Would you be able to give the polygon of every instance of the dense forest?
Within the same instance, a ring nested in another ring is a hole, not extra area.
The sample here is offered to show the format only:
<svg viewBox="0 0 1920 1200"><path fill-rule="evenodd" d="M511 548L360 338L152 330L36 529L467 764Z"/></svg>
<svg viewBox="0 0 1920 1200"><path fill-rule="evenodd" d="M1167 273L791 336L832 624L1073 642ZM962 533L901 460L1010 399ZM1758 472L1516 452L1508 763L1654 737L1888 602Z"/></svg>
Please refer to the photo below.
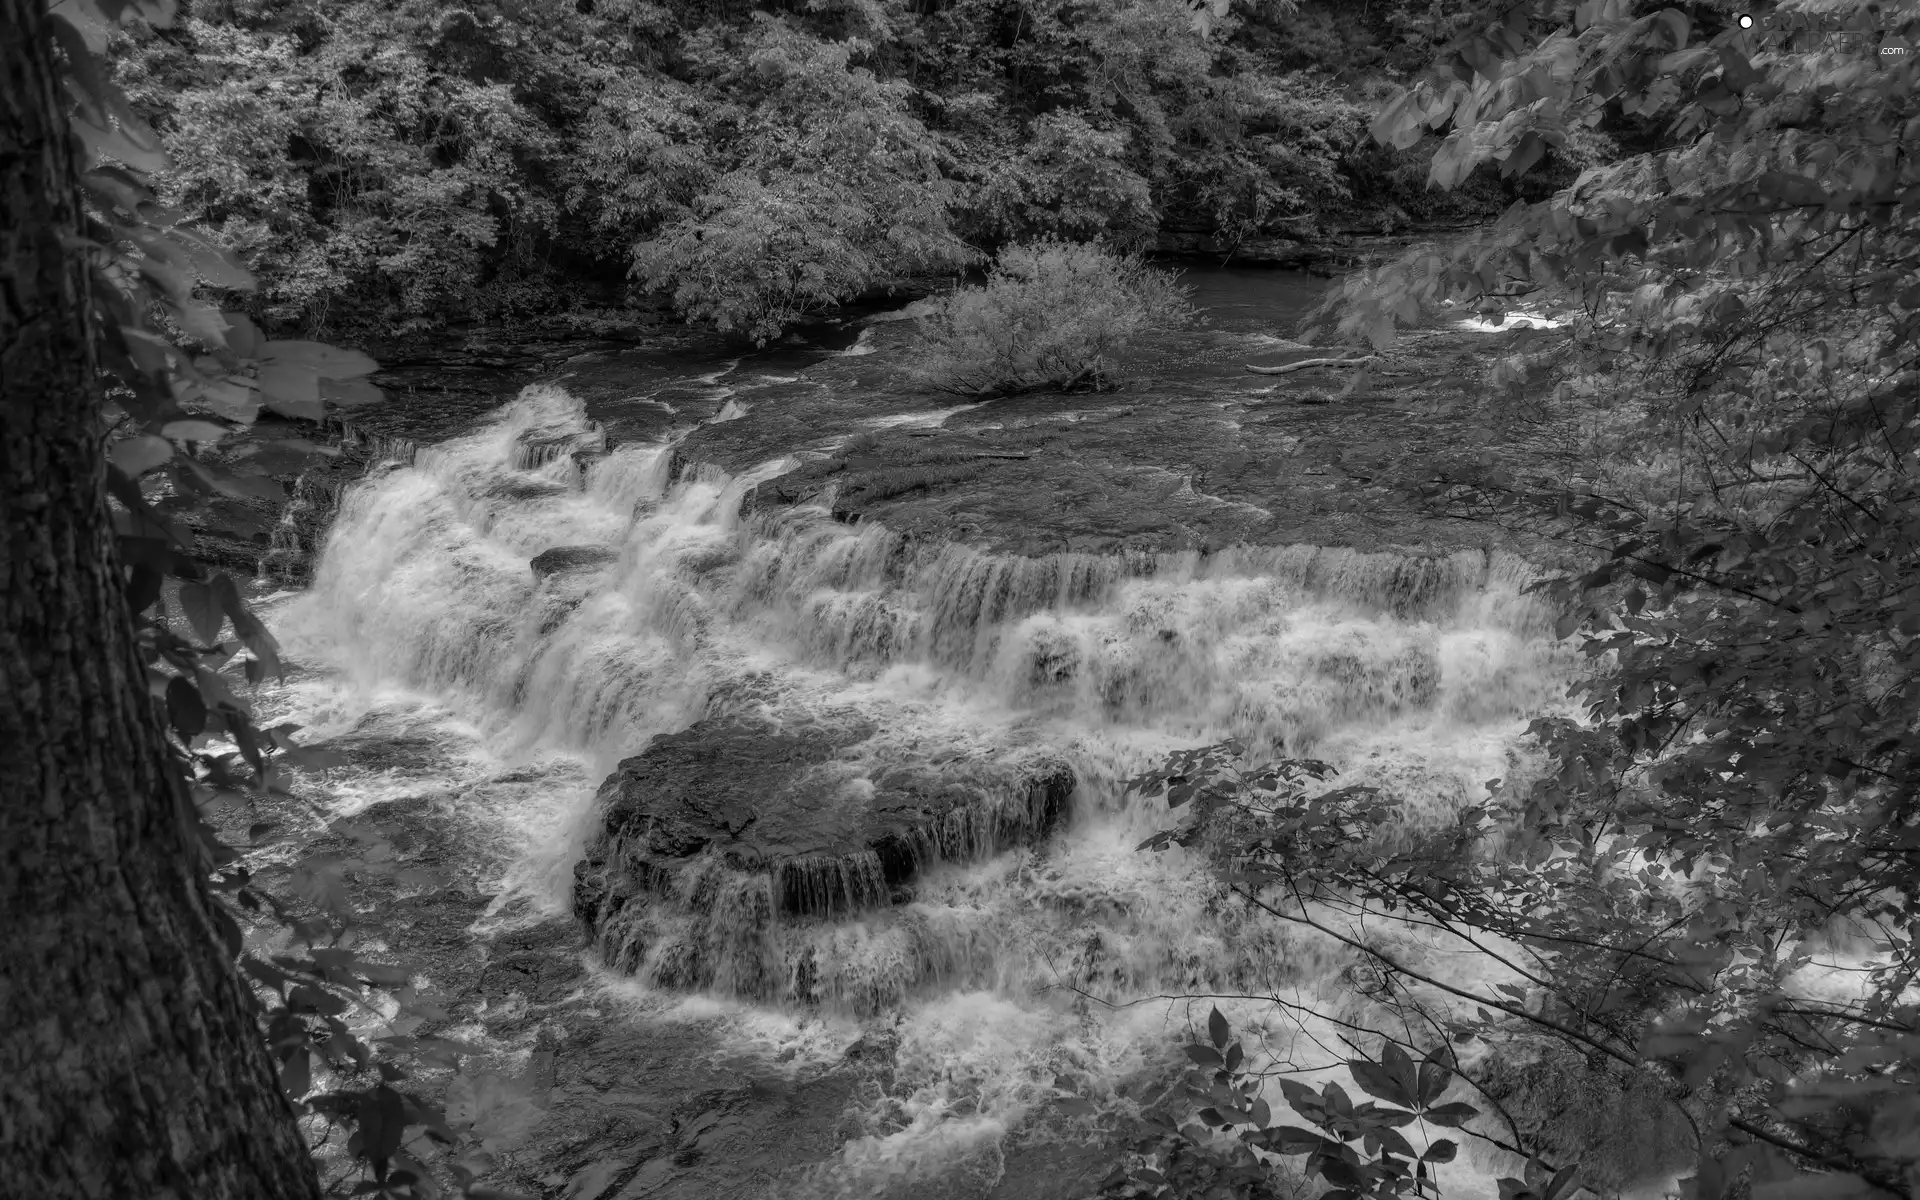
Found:
<svg viewBox="0 0 1920 1200"><path fill-rule="evenodd" d="M1159 0L812 0L806 3L507 2L468 6L303 1L192 4L170 29L123 34L116 61L131 98L162 133L172 165L158 177L161 197L240 252L263 286L248 304L255 317L308 329L357 325L422 328L454 319L506 319L578 304L583 280L597 283L600 302L669 297L682 315L762 336L801 314L909 279L961 271L1005 242L1049 234L1136 249L1209 247L1223 257L1274 242L1488 217L1517 196L1542 197L1611 144L1585 128L1517 189L1490 172L1452 193L1426 187L1432 140L1399 150L1374 144L1365 131L1378 102L1458 33L1495 16L1499 5L1238 0L1198 8Z"/></svg>

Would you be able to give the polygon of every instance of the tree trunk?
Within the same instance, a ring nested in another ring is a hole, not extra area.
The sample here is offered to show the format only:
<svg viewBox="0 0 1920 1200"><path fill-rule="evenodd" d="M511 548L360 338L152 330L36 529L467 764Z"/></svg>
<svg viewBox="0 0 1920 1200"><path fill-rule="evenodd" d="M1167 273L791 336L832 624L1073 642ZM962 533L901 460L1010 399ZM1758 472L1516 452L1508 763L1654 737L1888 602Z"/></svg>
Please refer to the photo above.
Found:
<svg viewBox="0 0 1920 1200"><path fill-rule="evenodd" d="M168 770L162 737L136 654L103 486L100 398L88 337L86 275L58 239L80 227L75 172L44 22L45 0L0 0L0 998L0 1192L62 1200L315 1200L320 1193L311 1160L276 1081L251 1004L221 938L181 784Z"/></svg>

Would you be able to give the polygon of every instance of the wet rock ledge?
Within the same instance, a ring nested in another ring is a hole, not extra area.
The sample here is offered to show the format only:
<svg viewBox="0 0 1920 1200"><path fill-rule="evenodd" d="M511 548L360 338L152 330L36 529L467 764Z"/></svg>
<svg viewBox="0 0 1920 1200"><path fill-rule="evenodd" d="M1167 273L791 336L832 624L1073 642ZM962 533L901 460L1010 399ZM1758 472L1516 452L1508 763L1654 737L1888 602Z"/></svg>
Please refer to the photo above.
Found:
<svg viewBox="0 0 1920 1200"><path fill-rule="evenodd" d="M676 938L683 967L656 981L706 987L725 965L709 960L715 938L737 945L771 926L777 916L830 917L907 900L914 874L933 863L972 861L1049 835L1067 816L1075 777L1064 763L1040 757L1013 758L890 747L875 723L854 713L795 716L750 713L711 717L680 733L658 736L641 754L623 761L601 787L597 803L603 819L575 873L574 909L611 967L635 972L664 938Z"/></svg>

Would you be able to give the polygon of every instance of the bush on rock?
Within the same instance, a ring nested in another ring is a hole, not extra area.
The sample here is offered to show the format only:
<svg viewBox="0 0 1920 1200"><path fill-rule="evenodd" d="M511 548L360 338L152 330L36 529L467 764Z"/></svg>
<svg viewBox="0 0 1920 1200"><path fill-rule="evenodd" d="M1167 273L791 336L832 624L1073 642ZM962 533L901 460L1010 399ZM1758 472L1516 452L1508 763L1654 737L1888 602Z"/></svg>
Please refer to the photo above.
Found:
<svg viewBox="0 0 1920 1200"><path fill-rule="evenodd" d="M935 387L962 395L991 396L1056 387L1068 390L1113 387L1115 350L1140 333L1182 326L1194 320L1194 311L1172 273L1151 267L1136 255L1118 253L1097 244L1075 244L1051 239L1002 248L983 285L959 288L935 303L918 323L927 350L919 373Z"/></svg>

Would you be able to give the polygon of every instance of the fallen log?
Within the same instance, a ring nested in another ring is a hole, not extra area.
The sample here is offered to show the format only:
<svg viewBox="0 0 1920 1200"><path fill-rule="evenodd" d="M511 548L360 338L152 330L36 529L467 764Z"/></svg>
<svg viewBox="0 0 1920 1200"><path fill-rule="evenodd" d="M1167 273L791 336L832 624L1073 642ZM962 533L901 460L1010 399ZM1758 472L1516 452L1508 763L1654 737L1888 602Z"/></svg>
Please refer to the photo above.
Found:
<svg viewBox="0 0 1920 1200"><path fill-rule="evenodd" d="M1252 373L1263 375L1282 375L1305 369L1320 367L1347 367L1358 366L1375 360L1378 356L1374 354L1355 358L1333 357L1309 359L1274 367L1265 367L1248 364L1246 369Z"/></svg>

